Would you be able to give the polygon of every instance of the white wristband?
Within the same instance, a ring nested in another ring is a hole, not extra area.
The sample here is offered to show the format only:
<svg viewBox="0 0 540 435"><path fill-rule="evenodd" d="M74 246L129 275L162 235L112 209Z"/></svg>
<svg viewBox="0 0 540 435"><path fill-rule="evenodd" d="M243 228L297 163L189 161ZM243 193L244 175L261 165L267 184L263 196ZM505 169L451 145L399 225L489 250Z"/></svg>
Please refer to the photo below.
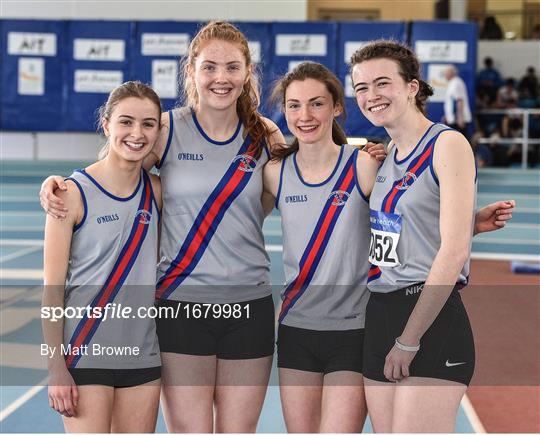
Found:
<svg viewBox="0 0 540 435"><path fill-rule="evenodd" d="M396 336L395 342L395 346L399 349L405 351L411 352L415 352L419 351L420 347L420 343L416 346L408 346L403 344L399 341L397 337Z"/></svg>

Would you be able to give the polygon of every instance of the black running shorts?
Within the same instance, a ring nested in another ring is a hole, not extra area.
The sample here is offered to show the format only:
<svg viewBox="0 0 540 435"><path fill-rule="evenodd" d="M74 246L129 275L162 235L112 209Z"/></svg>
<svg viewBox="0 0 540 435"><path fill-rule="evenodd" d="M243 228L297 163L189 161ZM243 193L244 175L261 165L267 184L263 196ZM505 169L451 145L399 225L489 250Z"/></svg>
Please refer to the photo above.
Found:
<svg viewBox="0 0 540 435"><path fill-rule="evenodd" d="M467 385L470 383L475 368L475 352L473 336L469 320L458 290L455 288L433 323L421 339L421 347L415 356L409 368L410 376L433 378L453 381ZM401 335L409 317L421 293L422 285L417 284L389 293L371 293L366 312L364 359L364 377L377 381L388 382L383 372L386 356L395 344L395 339Z"/></svg>
<svg viewBox="0 0 540 435"><path fill-rule="evenodd" d="M362 373L364 330L360 329L337 331L321 331L298 328L280 324L278 331L278 367L321 373L325 374L338 371L350 371Z"/></svg>
<svg viewBox="0 0 540 435"><path fill-rule="evenodd" d="M214 355L221 359L251 359L269 356L274 354L275 326L275 315L272 295L259 299L237 303L221 304L208 304L159 299L155 302L157 307L170 307L170 311L176 313L171 316L160 315L156 320L158 338L161 352L166 352L191 355L207 356Z"/></svg>

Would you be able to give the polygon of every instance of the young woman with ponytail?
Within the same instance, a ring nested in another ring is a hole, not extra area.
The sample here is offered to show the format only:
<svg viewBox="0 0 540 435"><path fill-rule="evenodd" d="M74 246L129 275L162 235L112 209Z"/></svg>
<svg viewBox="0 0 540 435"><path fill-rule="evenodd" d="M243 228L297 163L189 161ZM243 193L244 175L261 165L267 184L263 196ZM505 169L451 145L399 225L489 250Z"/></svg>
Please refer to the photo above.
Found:
<svg viewBox="0 0 540 435"><path fill-rule="evenodd" d="M295 137L292 145L273 147L273 158L264 168L264 188L280 211L283 236L283 258L286 282L283 290L278 333L278 362L282 405L288 432L361 432L367 412L363 386L364 324L369 293L367 283L369 278L370 212L368 200L373 188L379 166L385 155L383 146L370 143L361 151L349 146L339 122L344 116L344 93L340 82L334 74L321 64L305 61L283 77L274 88L273 99L280 101L290 130ZM476 232L492 230L504 225L504 204L496 203L481 210L477 217ZM430 88L424 83L424 93L417 98L422 108ZM499 221L495 209L501 210L503 218Z"/></svg>
<svg viewBox="0 0 540 435"><path fill-rule="evenodd" d="M262 168L269 158L269 149L273 142L284 143L283 138L276 125L259 114L258 80L245 36L233 24L216 21L203 26L192 41L183 65L184 106L162 114L162 133L151 154L144 162L145 168L159 167L163 188L163 208L160 256L156 294L157 305L163 314L156 319L162 362L162 405L169 432L255 432L268 383L274 349L274 311L269 278L269 259L264 247L262 225L265 215L262 203ZM55 182L62 188L63 180L45 182L41 198L49 213L60 217L65 214L55 198L47 199L52 193Z"/></svg>
<svg viewBox="0 0 540 435"><path fill-rule="evenodd" d="M369 209L368 200L379 165L385 154L383 145L368 144L369 154L350 146L338 120L344 117L345 98L340 80L322 64L304 61L278 81L273 97L281 102L289 130L296 137L291 146L274 147L272 161L266 165L264 172L265 191L273 197L280 212L283 235L283 258L286 282L282 295L278 334L278 361L281 398L288 432L361 432L366 415L362 373L362 363L365 305L369 295L367 289L369 230Z"/></svg>
<svg viewBox="0 0 540 435"><path fill-rule="evenodd" d="M381 166L370 199L371 243L369 257L368 287L371 293L366 310L364 353L364 374L367 403L374 430L378 432L453 432L458 408L473 374L475 362L474 343L469 321L458 291L467 284L471 243L475 219L476 173L471 146L461 134L442 124L435 124L425 116L425 103L433 90L421 79L418 60L410 48L396 41L378 40L365 46L353 54L351 61L353 85L358 105L362 113L374 125L384 127L392 139L387 158ZM494 204L511 210L513 202ZM494 228L502 225L492 218Z"/></svg>
<svg viewBox="0 0 540 435"><path fill-rule="evenodd" d="M269 260L264 248L262 224L266 212L272 208L278 186L263 188L263 166L269 159L268 152L285 141L276 126L258 113L259 96L256 77L245 36L233 25L223 22L211 22L202 28L192 41L182 70L186 106L161 115L162 132L151 154L144 162L144 168L159 167L163 188L163 206L160 262L158 266L157 305L164 309L156 320L162 361L162 404L169 432L255 432L267 387L274 347L274 311L269 284ZM300 123L296 136L308 152L295 159L308 183L321 183L332 175L324 170L327 160L335 168L339 154L354 151L340 146L346 142L343 132L334 125L334 133L312 142L311 136L321 134L320 126ZM357 280L358 264L347 256L358 242L350 237L333 251L340 254L340 261L332 265L337 270L347 270L339 280L324 280L347 287ZM56 187L65 189L62 177L50 177L43 183L40 195L43 206L51 217L63 218L68 213L62 202L53 192ZM346 204L348 193L359 201L360 189L356 187L350 192L332 191L334 204ZM333 394L329 411L342 405L341 393L330 386L325 391ZM341 112L344 107L332 106L343 99L327 96L327 101L333 100L330 117L324 122L333 124L333 111ZM360 170L359 185L366 195L370 190ZM356 161L366 161L366 172L370 156L360 152ZM325 159L314 158L319 145ZM318 307L329 312L335 310L332 306ZM319 101L312 101L308 107L319 107ZM292 191L290 201L297 202L298 197ZM268 165L269 175L278 165ZM307 105L300 94L302 108ZM352 382L358 383L357 371ZM326 403L327 394L321 400Z"/></svg>

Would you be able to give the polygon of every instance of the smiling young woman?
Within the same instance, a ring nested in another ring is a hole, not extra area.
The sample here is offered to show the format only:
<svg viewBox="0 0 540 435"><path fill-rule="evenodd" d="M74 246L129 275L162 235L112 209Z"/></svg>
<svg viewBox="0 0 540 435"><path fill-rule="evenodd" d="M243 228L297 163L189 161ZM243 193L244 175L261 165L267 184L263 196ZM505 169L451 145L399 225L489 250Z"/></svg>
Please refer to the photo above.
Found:
<svg viewBox="0 0 540 435"><path fill-rule="evenodd" d="M100 112L100 124L107 139L102 159L82 170L75 171L66 181L66 189L58 194L70 211L64 221L48 215L45 228L43 308L65 314L55 320L43 319L44 337L49 350L49 402L51 407L63 415L66 432L151 432L155 430L160 390L160 361L155 322L148 318L105 318L111 304L116 303L132 310L152 308L154 300L155 264L157 257L158 227L161 196L159 178L142 170L143 159L149 155L159 135L161 107L159 98L151 88L138 82L127 82L113 90ZM137 413L133 415L131 406L137 406Z"/></svg>
<svg viewBox="0 0 540 435"><path fill-rule="evenodd" d="M396 42L382 40L371 43L354 53L351 60L353 84L358 105L363 114L375 125L384 127L392 140L389 154L379 171L381 181L376 183L370 198L371 241L369 283L371 294L366 311L364 370L367 402L374 429L379 432L453 432L458 406L472 376L475 364L474 343L469 321L458 291L467 284L470 249L473 232L476 177L473 154L470 146L462 135L444 125L432 123L424 114L425 100L432 92L428 85L420 79L418 59L409 48Z"/></svg>
<svg viewBox="0 0 540 435"><path fill-rule="evenodd" d="M278 361L281 398L288 432L361 432L366 414L362 373L362 362L365 306L368 295L367 287L369 228L369 208L367 200L372 188L379 163L376 158L347 144L347 139L338 121L344 110L344 93L338 78L320 63L303 62L278 82L273 95L281 102L289 130L296 136L292 146L274 147L274 159L266 165L264 172L264 188L275 200L276 207L280 210L283 235L283 256L286 284L283 290L278 333ZM367 149L375 156L384 157L384 147L368 145Z"/></svg>

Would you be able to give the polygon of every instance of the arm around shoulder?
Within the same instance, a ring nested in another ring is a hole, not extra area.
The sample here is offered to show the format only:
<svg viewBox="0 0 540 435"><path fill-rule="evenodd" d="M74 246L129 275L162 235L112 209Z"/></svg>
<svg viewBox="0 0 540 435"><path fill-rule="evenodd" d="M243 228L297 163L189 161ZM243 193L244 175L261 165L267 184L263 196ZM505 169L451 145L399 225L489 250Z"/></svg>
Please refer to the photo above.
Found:
<svg viewBox="0 0 540 435"><path fill-rule="evenodd" d="M267 118L263 117L263 121L264 121L269 131L271 132L270 143L268 143L268 147L270 152L272 151L274 146L279 145L283 145L286 143L283 135L281 131L277 125L271 120Z"/></svg>
<svg viewBox="0 0 540 435"><path fill-rule="evenodd" d="M154 196L157 205L160 212L162 209L162 196L161 181L159 177L155 174L148 174L150 178L151 183Z"/></svg>
<svg viewBox="0 0 540 435"><path fill-rule="evenodd" d="M161 114L160 127L160 132L157 140L152 149L151 153L144 159L143 166L148 172L154 165L160 164L165 154L165 152L169 138L170 128L170 123L169 112L164 112Z"/></svg>
<svg viewBox="0 0 540 435"><path fill-rule="evenodd" d="M263 208L265 212L265 216L271 212L275 205L279 192L281 169L282 161L271 160L264 166L263 173L263 191L262 198Z"/></svg>
<svg viewBox="0 0 540 435"><path fill-rule="evenodd" d="M77 225L82 224L86 214L85 201L81 192L75 182L68 180L66 183L67 189L56 193L65 204L68 210L65 219L59 220L48 215L46 220L45 229L44 252L44 281L45 285L64 285L67 272L72 235Z"/></svg>

